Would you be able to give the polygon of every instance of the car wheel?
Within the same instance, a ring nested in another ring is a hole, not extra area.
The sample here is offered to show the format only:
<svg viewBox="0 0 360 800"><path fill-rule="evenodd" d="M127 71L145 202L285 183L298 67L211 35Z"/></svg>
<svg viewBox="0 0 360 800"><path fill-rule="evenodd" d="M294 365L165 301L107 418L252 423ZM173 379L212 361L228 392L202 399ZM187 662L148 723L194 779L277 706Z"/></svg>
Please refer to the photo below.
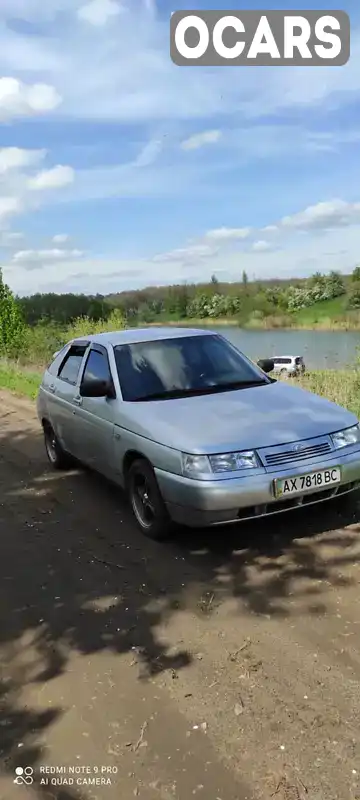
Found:
<svg viewBox="0 0 360 800"><path fill-rule="evenodd" d="M137 523L144 535L156 541L162 541L166 539L170 536L172 525L171 520L160 492L154 472L150 464L144 459L139 459L134 461L129 470L127 478L128 497Z"/></svg>
<svg viewBox="0 0 360 800"><path fill-rule="evenodd" d="M54 469L60 470L69 468L72 464L71 456L63 449L55 434L52 427L48 424L44 426L44 432L45 448L48 459Z"/></svg>

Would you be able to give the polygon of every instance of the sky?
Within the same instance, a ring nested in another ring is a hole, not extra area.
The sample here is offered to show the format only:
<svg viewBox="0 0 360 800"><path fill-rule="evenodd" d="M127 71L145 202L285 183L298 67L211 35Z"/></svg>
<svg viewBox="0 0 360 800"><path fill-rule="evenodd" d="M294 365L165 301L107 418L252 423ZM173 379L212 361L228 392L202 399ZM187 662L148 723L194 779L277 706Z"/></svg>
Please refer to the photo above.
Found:
<svg viewBox="0 0 360 800"><path fill-rule="evenodd" d="M221 8L219 0L178 1L175 6L164 0L0 0L0 266L7 284L20 295L51 291L58 292L110 293L154 285L207 281L214 273L220 281L240 280L245 269L250 279L301 277L334 269L349 273L360 261L360 6L355 0L343 0L341 7L351 16L351 59L344 67L178 67L169 56L169 19L173 10ZM338 9L336 0L308 2L290 6L292 9ZM245 9L289 8L289 2L247 1ZM223 10L238 9L241 3L227 0Z"/></svg>

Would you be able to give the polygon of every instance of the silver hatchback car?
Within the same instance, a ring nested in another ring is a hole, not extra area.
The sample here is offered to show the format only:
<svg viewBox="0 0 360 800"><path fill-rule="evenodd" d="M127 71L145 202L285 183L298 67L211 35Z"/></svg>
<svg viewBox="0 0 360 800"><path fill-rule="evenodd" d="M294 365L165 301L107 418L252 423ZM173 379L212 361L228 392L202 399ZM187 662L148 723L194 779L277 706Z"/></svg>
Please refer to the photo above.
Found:
<svg viewBox="0 0 360 800"><path fill-rule="evenodd" d="M66 467L74 459L98 471L126 490L137 523L146 535L159 540L168 536L172 521L194 527L223 524L285 511L329 499L356 489L360 481L360 430L358 420L353 414L322 398L270 377L273 361L253 363L222 336L209 331L160 327L142 330L137 329L91 336L69 342L56 356L44 374L37 398L38 416L44 432L46 451L51 464L58 469Z"/></svg>

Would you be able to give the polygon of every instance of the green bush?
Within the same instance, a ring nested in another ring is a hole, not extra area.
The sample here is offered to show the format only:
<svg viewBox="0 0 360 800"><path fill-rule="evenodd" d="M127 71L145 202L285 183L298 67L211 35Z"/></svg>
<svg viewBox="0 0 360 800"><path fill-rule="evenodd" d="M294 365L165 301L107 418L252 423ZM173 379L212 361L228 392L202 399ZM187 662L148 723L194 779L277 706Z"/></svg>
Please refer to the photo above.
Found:
<svg viewBox="0 0 360 800"><path fill-rule="evenodd" d="M1 270L0 271L0 357L17 358L23 349L25 342L25 327L20 310L13 295L8 285L4 283Z"/></svg>
<svg viewBox="0 0 360 800"><path fill-rule="evenodd" d="M348 308L352 309L356 309L360 308L360 280L353 283L348 299Z"/></svg>
<svg viewBox="0 0 360 800"><path fill-rule="evenodd" d="M228 316L234 316L241 310L241 302L239 298L217 293L210 296L204 294L196 295L188 305L187 310L187 316L191 318L218 318Z"/></svg>
<svg viewBox="0 0 360 800"><path fill-rule="evenodd" d="M42 321L32 327L26 327L25 332L24 345L18 359L23 363L27 363L40 366L46 364L51 358L53 353L64 345L66 341L66 328L58 324L44 321Z"/></svg>
<svg viewBox="0 0 360 800"><path fill-rule="evenodd" d="M305 287L290 287L287 294L288 310L294 312L312 305L318 302L332 299L345 293L345 288L342 276L335 272L331 272L328 276L317 274L310 279Z"/></svg>
<svg viewBox="0 0 360 800"><path fill-rule="evenodd" d="M73 323L67 326L61 325L43 320L33 327L28 326L24 329L21 349L7 356L17 359L19 363L42 367L50 362L54 353L70 340L92 334L120 330L126 326L125 318L121 310L115 310L109 315L108 319L95 321L85 316L75 319Z"/></svg>
<svg viewBox="0 0 360 800"><path fill-rule="evenodd" d="M117 309L117 310L112 311L107 320L101 320L95 321L85 316L77 318L66 330L66 334L64 343L69 340L93 334L97 334L109 331L115 331L124 329L126 326L126 320L121 310Z"/></svg>

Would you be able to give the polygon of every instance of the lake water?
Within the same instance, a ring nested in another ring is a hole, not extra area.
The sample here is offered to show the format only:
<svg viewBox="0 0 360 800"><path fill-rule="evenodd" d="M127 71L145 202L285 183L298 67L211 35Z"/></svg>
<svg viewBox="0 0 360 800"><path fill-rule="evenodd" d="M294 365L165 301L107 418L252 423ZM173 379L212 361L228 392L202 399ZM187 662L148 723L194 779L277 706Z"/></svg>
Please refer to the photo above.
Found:
<svg viewBox="0 0 360 800"><path fill-rule="evenodd" d="M353 365L357 356L357 349L360 345L360 332L285 330L261 330L253 331L225 326L213 329L225 336L244 353L254 360L273 356L290 355L299 355L304 356L306 366L310 369L340 369Z"/></svg>

